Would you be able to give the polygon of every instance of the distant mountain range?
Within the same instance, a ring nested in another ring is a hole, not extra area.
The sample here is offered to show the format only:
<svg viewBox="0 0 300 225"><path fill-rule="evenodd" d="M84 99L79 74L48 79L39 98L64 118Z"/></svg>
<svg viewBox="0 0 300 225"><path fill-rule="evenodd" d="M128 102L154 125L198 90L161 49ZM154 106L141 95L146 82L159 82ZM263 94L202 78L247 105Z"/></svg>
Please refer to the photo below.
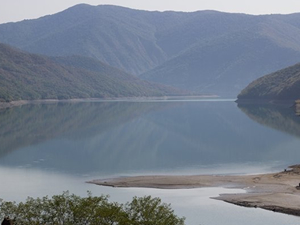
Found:
<svg viewBox="0 0 300 225"><path fill-rule="evenodd" d="M297 99L300 99L300 63L297 64L262 77L256 80L251 83L244 89L242 91L238 96L238 102L257 101L289 101L293 102Z"/></svg>
<svg viewBox="0 0 300 225"><path fill-rule="evenodd" d="M180 95L184 93L174 88L141 80L138 78L96 60L80 56L75 56L51 58L34 54L29 54L0 43L0 101L24 100L47 99L62 99L87 98L133 97L159 96L172 95Z"/></svg>
<svg viewBox="0 0 300 225"><path fill-rule="evenodd" d="M300 14L255 16L242 14L234 14L211 11L201 11L188 13L180 12L151 12L106 5L96 6L80 4L59 13L33 20L26 20L21 22L0 24L0 41L30 52L52 56L62 56L79 55L96 59L141 78L205 94L209 93L235 97L247 84L263 75L294 64L300 61Z"/></svg>

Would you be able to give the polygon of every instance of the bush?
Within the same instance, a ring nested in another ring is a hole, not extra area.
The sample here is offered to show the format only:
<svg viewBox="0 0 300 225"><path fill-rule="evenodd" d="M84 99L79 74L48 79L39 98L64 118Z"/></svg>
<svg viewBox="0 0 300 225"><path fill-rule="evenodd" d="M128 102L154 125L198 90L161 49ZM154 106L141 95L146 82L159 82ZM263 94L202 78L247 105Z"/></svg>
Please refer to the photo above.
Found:
<svg viewBox="0 0 300 225"><path fill-rule="evenodd" d="M74 194L70 195L69 192L65 192L60 195L56 195L51 198L46 197L33 199L29 197L24 203L6 202L1 200L0 207L0 215L1 219L8 216L14 219L14 224L17 225L74 225L184 225L184 218L180 218L176 216L170 206L161 202L160 198L152 198L149 196L138 198L137 197L133 198L132 202L126 203L125 205L108 201L108 196L95 197L89 192L87 197L83 198L75 195Z"/></svg>

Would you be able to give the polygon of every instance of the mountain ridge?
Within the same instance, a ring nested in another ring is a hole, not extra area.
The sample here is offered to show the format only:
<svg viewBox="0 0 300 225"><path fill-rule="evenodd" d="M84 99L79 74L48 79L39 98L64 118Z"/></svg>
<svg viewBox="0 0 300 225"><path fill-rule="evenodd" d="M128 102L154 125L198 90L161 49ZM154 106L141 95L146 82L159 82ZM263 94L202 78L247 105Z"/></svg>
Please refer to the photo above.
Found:
<svg viewBox="0 0 300 225"><path fill-rule="evenodd" d="M223 96L236 96L247 84L263 75L296 63L300 61L300 13L284 15L253 15L233 13L226 13L208 10L192 12L176 12L172 11L160 12L156 11L134 10L129 8L109 5L92 6L85 4L80 4L56 14L33 20L29 20L11 24L0 24L0 41L30 52L52 56L62 56L79 55L94 58L126 72L147 80L186 89L201 94L211 93Z"/></svg>

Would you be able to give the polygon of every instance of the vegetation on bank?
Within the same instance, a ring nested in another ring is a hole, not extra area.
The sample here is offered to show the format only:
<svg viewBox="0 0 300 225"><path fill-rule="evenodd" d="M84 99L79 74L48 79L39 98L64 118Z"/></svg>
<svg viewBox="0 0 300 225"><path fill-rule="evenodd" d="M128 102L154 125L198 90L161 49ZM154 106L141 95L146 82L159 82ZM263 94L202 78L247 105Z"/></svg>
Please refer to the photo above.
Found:
<svg viewBox="0 0 300 225"><path fill-rule="evenodd" d="M0 101L26 100L47 99L62 99L85 98L129 97L165 96L168 95L180 95L183 93L177 89L141 80L131 75L109 66L96 60L83 57L70 57L53 59L43 56L22 52L0 43Z"/></svg>
<svg viewBox="0 0 300 225"><path fill-rule="evenodd" d="M264 101L281 100L279 101L285 100L294 101L300 98L300 62L298 64L291 66L268 75L262 77L256 80L251 83L244 89L242 91L238 96L238 101L253 100L266 100Z"/></svg>
<svg viewBox="0 0 300 225"><path fill-rule="evenodd" d="M168 204L162 203L159 198L153 198L149 196L141 197L134 197L132 201L125 204L121 204L116 202L109 202L108 197L104 196L96 197L89 193L87 197L80 197L65 191L62 195L56 195L51 198L47 196L42 198L28 198L25 203L6 202L2 201L0 205L0 216L2 220L7 217L8 217L14 220L14 225L20 224L25 225L55 224L56 225L81 225L85 224L94 225L176 225L184 225L184 218L180 218L174 214L174 212Z"/></svg>

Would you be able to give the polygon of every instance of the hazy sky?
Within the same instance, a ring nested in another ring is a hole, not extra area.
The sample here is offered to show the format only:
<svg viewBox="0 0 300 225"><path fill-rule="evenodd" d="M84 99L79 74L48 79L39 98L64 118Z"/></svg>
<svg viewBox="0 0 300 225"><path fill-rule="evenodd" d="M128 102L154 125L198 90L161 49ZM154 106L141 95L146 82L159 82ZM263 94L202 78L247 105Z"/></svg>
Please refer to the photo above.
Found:
<svg viewBox="0 0 300 225"><path fill-rule="evenodd" d="M104 0L0 0L0 23L19 21L25 19L37 18L42 16L56 13L74 5L81 3L85 3L93 5L108 4L125 6L130 8L150 10L156 10L163 11L167 10L184 11L193 11L210 9L227 12L238 12L252 14L271 14L278 13L285 14L289 13L300 12L300 0L179 0Z"/></svg>

